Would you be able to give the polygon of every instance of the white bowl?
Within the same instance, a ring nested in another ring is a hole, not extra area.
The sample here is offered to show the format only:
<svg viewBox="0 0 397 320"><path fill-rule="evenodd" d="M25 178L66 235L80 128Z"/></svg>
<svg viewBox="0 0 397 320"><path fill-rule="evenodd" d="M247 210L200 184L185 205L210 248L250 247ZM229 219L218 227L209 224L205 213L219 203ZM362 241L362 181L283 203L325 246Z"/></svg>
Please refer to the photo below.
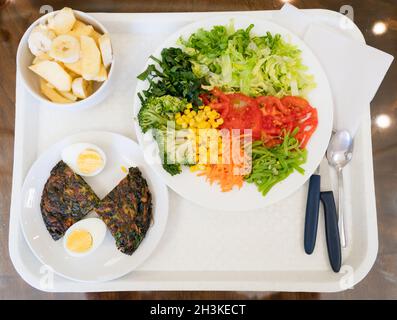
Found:
<svg viewBox="0 0 397 320"><path fill-rule="evenodd" d="M97 88L94 84L95 92L87 98L76 102L66 104L54 103L41 94L39 86L39 76L31 71L28 67L33 63L34 56L30 51L28 47L28 38L32 30L39 24L46 21L51 16L57 13L59 11L55 11L45 15L34 22L25 32L19 44L17 54L17 70L24 84L30 93L45 106L61 110L79 110L87 108L97 104L104 99L109 92L113 79L115 58L113 52L113 60L108 73L108 79L103 82L98 82L99 86ZM76 19L91 25L102 34L107 33L109 34L108 30L98 21L87 14L73 9Z"/></svg>

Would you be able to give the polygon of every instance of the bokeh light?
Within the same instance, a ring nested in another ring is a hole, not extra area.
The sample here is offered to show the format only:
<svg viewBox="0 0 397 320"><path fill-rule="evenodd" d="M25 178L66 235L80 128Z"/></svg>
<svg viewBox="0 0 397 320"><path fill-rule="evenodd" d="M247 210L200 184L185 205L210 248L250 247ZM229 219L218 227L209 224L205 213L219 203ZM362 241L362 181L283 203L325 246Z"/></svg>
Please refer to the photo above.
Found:
<svg viewBox="0 0 397 320"><path fill-rule="evenodd" d="M375 35L379 35L383 34L387 31L387 27L386 23L385 23L381 21L377 21L373 26L372 30Z"/></svg>
<svg viewBox="0 0 397 320"><path fill-rule="evenodd" d="M380 128L385 129L389 127L390 127L392 121L391 120L390 116L389 116L385 114L381 114L377 116L376 115L375 122L376 126Z"/></svg>

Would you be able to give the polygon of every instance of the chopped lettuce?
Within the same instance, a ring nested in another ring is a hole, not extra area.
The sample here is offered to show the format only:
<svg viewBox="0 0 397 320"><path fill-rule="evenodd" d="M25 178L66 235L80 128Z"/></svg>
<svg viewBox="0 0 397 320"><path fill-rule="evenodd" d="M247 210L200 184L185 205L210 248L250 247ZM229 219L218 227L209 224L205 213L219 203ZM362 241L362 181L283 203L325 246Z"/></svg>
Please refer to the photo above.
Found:
<svg viewBox="0 0 397 320"><path fill-rule="evenodd" d="M309 91L315 87L314 77L307 73L307 67L302 63L301 52L297 47L283 40L279 34L273 35L269 32L263 36L251 36L252 23L248 28L235 30L232 24L228 26L215 26L209 31L200 29L185 40L181 38L179 42L182 46L185 53L189 55L193 72L198 78L204 78L203 88L209 90L217 87L226 92L241 92L250 96L269 95L280 97L290 95L301 96L305 97Z"/></svg>

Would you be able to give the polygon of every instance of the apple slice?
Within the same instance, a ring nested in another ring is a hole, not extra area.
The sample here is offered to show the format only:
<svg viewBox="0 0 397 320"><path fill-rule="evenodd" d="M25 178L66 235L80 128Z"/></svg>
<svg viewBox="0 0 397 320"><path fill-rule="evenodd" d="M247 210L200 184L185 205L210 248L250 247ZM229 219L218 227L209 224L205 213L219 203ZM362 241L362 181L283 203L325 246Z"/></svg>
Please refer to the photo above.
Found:
<svg viewBox="0 0 397 320"><path fill-rule="evenodd" d="M70 35L74 36L78 38L83 35L93 37L93 34L96 32L92 25L88 25L78 20L77 19L71 31L68 32L68 35Z"/></svg>
<svg viewBox="0 0 397 320"><path fill-rule="evenodd" d="M99 74L101 63L101 55L99 50L93 38L86 36L80 36L81 48L81 57L82 75L85 80L92 80Z"/></svg>
<svg viewBox="0 0 397 320"><path fill-rule="evenodd" d="M102 35L96 31L94 29L93 31L90 35L95 41L98 45L99 43L99 39Z"/></svg>
<svg viewBox="0 0 397 320"><path fill-rule="evenodd" d="M91 81L87 81L80 77L73 80L72 86L73 94L79 98L83 99L88 97L88 96L92 94L93 90L92 82Z"/></svg>
<svg viewBox="0 0 397 320"><path fill-rule="evenodd" d="M46 53L43 53L39 55L34 58L32 64L36 64L40 62L48 60L52 61L54 59L52 58Z"/></svg>
<svg viewBox="0 0 397 320"><path fill-rule="evenodd" d="M53 88L50 87L52 86L48 84L44 79L40 79L40 89L43 95L47 97L50 101L57 103L61 103L64 104L69 103L71 103L74 102L64 97L60 94Z"/></svg>
<svg viewBox="0 0 397 320"><path fill-rule="evenodd" d="M107 80L107 73L106 69L103 64L101 64L99 73L98 74L93 80L100 82L102 82L106 80Z"/></svg>
<svg viewBox="0 0 397 320"><path fill-rule="evenodd" d="M46 60L30 66L29 69L34 72L54 86L57 90L62 91L70 91L71 89L72 78L58 63L54 61L50 61Z"/></svg>
<svg viewBox="0 0 397 320"><path fill-rule="evenodd" d="M76 96L71 92L60 91L60 92L58 93L67 99L72 101L73 102L77 101L77 96Z"/></svg>
<svg viewBox="0 0 397 320"><path fill-rule="evenodd" d="M102 57L103 63L106 69L107 68L108 68L112 62L113 56L111 42L108 34L105 34L101 36L98 41Z"/></svg>
<svg viewBox="0 0 397 320"><path fill-rule="evenodd" d="M81 59L74 63L64 63L65 68L73 72L73 73L81 76L82 74L82 70Z"/></svg>

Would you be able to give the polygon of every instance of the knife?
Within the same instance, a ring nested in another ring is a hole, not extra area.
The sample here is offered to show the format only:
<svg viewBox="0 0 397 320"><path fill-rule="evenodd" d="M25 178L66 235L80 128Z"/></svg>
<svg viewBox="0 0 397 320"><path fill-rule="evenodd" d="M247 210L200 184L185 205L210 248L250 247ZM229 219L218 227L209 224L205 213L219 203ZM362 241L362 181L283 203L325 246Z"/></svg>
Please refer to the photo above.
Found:
<svg viewBox="0 0 397 320"><path fill-rule="evenodd" d="M305 221L304 241L305 253L310 254L313 252L315 245L317 233L318 219L320 207L320 202L323 204L327 247L330 264L334 272L339 272L341 265L341 248L338 225L338 221L334 197L333 195L332 188L327 188L321 187L320 166L324 172L325 161L324 165L320 165L310 179L309 185ZM324 177L327 174L323 172L322 173Z"/></svg>
<svg viewBox="0 0 397 320"><path fill-rule="evenodd" d="M305 220L304 239L304 248L306 253L310 255L314 250L316 241L318 221L319 214L320 196L320 186L321 182L320 171L319 172L320 167L318 167L315 172L310 178L309 183L308 194L306 208Z"/></svg>

